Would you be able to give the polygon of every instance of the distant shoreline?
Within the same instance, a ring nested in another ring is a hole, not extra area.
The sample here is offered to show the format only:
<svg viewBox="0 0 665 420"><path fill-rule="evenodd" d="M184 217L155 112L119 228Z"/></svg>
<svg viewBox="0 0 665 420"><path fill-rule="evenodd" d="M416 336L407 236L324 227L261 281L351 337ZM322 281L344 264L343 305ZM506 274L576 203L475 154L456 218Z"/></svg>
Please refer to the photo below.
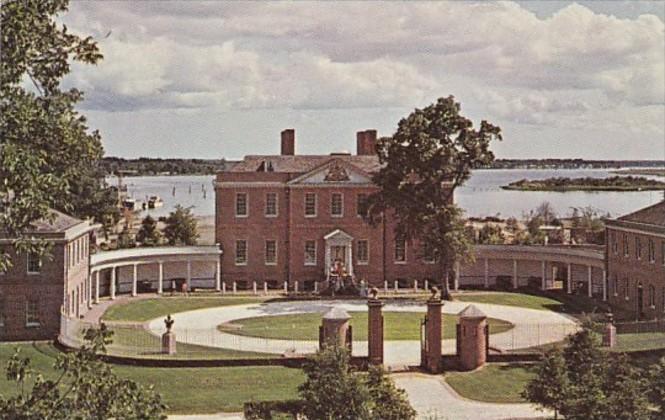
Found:
<svg viewBox="0 0 665 420"><path fill-rule="evenodd" d="M665 168L645 168L639 169L631 168L629 169L621 169L612 171L612 173L624 175L639 175L654 176L665 177Z"/></svg>

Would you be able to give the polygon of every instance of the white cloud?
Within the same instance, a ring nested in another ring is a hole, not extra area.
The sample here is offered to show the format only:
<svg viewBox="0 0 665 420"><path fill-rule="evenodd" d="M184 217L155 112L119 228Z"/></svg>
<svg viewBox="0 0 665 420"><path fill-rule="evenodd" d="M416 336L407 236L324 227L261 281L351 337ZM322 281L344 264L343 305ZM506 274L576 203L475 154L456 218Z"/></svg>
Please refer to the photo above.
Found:
<svg viewBox="0 0 665 420"><path fill-rule="evenodd" d="M106 59L96 68L77 68L70 81L86 91L88 108L114 111L138 109L213 110L220 111L261 108L305 110L375 108L411 108L432 102L436 97L453 94L464 101L464 106L493 121L549 127L616 126L663 136L665 100L665 28L662 19L652 14L619 18L573 3L551 14L538 15L513 2L352 2L338 3L316 2L74 2L65 20L76 31L97 36Z"/></svg>

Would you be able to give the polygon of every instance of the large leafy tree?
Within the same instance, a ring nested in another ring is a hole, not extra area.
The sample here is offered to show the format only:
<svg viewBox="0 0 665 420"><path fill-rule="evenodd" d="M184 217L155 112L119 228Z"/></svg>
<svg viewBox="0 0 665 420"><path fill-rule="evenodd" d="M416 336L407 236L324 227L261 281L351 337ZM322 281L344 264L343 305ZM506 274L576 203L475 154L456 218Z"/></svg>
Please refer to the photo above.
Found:
<svg viewBox="0 0 665 420"><path fill-rule="evenodd" d="M600 348L598 335L589 328L584 329L570 336L563 351L555 350L547 354L540 366L537 376L528 384L523 395L530 401L540 405L545 408L554 409L570 420L594 420L613 419L636 420L649 419L651 415L649 407L648 391L657 388L657 380L650 386L639 370L632 366L626 356L609 353Z"/></svg>
<svg viewBox="0 0 665 420"><path fill-rule="evenodd" d="M169 245L195 245L199 236L197 229L197 222L192 213L191 212L191 208L185 208L180 205L176 205L174 210L169 215L166 220L166 226L164 230L164 235L166 240Z"/></svg>
<svg viewBox="0 0 665 420"><path fill-rule="evenodd" d="M422 109L416 109L408 116L399 122L397 130L392 137L379 139L377 150L382 167L373 180L381 189L367 201L370 222L375 223L382 217L394 218L396 222L396 234L408 240L418 239L425 245L423 255L436 258L440 266L444 293L448 296L448 280L456 262L469 258L471 244L465 232L462 210L452 202L454 190L468 180L472 168L489 164L495 158L489 147L492 140L501 140L500 128L486 121L482 121L479 128L474 128L472 121L462 115L460 104L450 95Z"/></svg>
<svg viewBox="0 0 665 420"><path fill-rule="evenodd" d="M154 218L148 215L142 220L141 226L137 234L136 238L142 245L147 247L159 245L161 238L161 233L158 229L157 223Z"/></svg>
<svg viewBox="0 0 665 420"><path fill-rule="evenodd" d="M102 57L94 40L90 37L83 37L70 33L66 26L56 22L56 17L67 10L69 0L2 0L0 10L1 43L0 48L0 197L0 229L8 236L16 239L15 245L19 251L45 252L46 244L29 238L27 233L36 220L48 218L50 207L82 217L93 217L99 222L106 222L106 216L113 212L113 199L105 190L103 174L99 169L98 163L103 154L99 133L88 129L85 117L77 112L75 106L82 98L82 93L75 88L65 89L60 82L70 71L70 62L75 61L91 64L97 63ZM6 256L0 256L0 269L10 264Z"/></svg>
<svg viewBox="0 0 665 420"><path fill-rule="evenodd" d="M350 357L348 349L330 343L313 356L303 368L308 378L299 388L305 418L312 420L346 419L351 420L415 420L416 413L409 403L405 392L397 388L381 367L370 367L368 374L353 371L349 362Z"/></svg>
<svg viewBox="0 0 665 420"><path fill-rule="evenodd" d="M30 358L21 358L18 352L9 360L6 369L7 378L16 383L17 391L15 396L7 399L0 396L0 417L11 419L48 419L52 420L79 419L165 419L163 412L165 408L159 395L152 390L130 380L123 379L115 375L110 366L102 361L100 355L104 353L112 333L102 326L102 329L86 331L86 343L78 351L58 354L54 367L59 373L55 379L46 379L32 368Z"/></svg>

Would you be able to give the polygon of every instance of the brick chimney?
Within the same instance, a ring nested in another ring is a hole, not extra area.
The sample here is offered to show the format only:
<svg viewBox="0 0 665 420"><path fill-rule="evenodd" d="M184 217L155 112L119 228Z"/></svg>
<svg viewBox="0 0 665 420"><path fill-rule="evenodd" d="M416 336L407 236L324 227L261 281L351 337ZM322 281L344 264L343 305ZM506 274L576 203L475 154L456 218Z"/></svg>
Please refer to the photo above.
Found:
<svg viewBox="0 0 665 420"><path fill-rule="evenodd" d="M376 153L377 130L366 130L357 132L357 155L375 155Z"/></svg>
<svg viewBox="0 0 665 420"><path fill-rule="evenodd" d="M295 129L286 129L281 132L281 155L295 155Z"/></svg>

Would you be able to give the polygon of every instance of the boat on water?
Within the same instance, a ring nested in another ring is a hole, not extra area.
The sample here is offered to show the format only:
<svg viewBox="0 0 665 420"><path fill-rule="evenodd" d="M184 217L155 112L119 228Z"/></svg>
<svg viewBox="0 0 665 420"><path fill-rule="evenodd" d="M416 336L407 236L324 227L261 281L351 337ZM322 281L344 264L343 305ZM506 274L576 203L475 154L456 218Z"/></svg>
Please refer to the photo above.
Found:
<svg viewBox="0 0 665 420"><path fill-rule="evenodd" d="M148 208L151 209L162 207L164 204L163 200L158 196L151 196L148 200Z"/></svg>
<svg viewBox="0 0 665 420"><path fill-rule="evenodd" d="M130 211L140 211L145 209L146 207L146 203L129 197L122 200L122 207Z"/></svg>

